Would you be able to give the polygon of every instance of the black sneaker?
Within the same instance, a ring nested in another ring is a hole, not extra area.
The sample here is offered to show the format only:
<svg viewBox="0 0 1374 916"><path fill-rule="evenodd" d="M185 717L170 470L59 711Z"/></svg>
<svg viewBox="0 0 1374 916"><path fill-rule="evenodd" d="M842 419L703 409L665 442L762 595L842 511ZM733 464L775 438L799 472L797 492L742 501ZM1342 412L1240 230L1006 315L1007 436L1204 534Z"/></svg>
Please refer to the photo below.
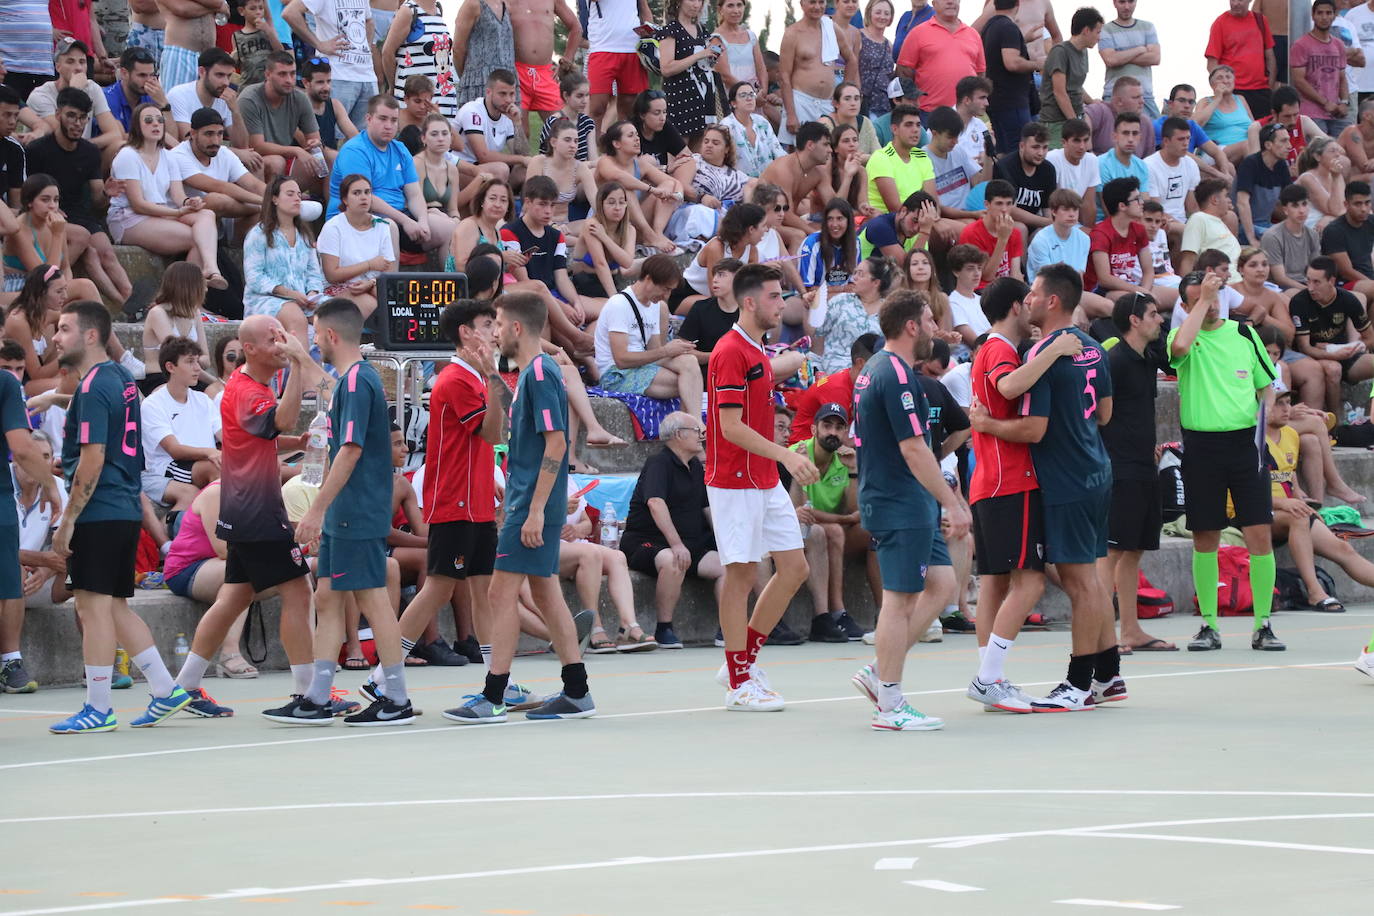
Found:
<svg viewBox="0 0 1374 916"><path fill-rule="evenodd" d="M475 637L471 635L463 639L454 642L452 647L455 652L467 658L469 663L474 664L481 665L483 662L480 646Z"/></svg>
<svg viewBox="0 0 1374 916"><path fill-rule="evenodd" d="M957 611L948 615L938 618L945 633L956 633L969 634L977 632L975 624Z"/></svg>
<svg viewBox="0 0 1374 916"><path fill-rule="evenodd" d="M1264 626L1254 631L1251 643L1252 650L1273 651L1286 651L1286 645L1277 639L1270 624L1266 623Z"/></svg>
<svg viewBox="0 0 1374 916"><path fill-rule="evenodd" d="M718 628L714 636L713 641L715 648L725 648L725 641L722 630Z"/></svg>
<svg viewBox="0 0 1374 916"><path fill-rule="evenodd" d="M823 613L813 617L809 637L810 641L829 643L846 643L850 640L846 633L829 613Z"/></svg>
<svg viewBox="0 0 1374 916"><path fill-rule="evenodd" d="M5 693L16 693L25 694L34 692L39 688L36 680L30 676L23 666L22 659L13 659L4 663L3 668L0 668L0 689Z"/></svg>
<svg viewBox="0 0 1374 916"><path fill-rule="evenodd" d="M260 714L265 718L278 723L323 726L332 724L333 716L328 705L317 705L301 695L293 695L289 703L280 708L265 710Z"/></svg>
<svg viewBox="0 0 1374 916"><path fill-rule="evenodd" d="M384 696L377 688L376 684L370 680L366 680L357 690L369 703L374 703L380 701Z"/></svg>
<svg viewBox="0 0 1374 916"><path fill-rule="evenodd" d="M842 611L833 616L834 621L846 635L848 641L860 641L865 631L846 611Z"/></svg>
<svg viewBox="0 0 1374 916"><path fill-rule="evenodd" d="M795 646L804 644L806 640L803 636L793 630L784 622L780 621L771 632L765 644L776 646Z"/></svg>
<svg viewBox="0 0 1374 916"><path fill-rule="evenodd" d="M591 636L595 623L595 613L589 609L583 609L575 612L572 616L579 647L582 652L586 652L591 641Z"/></svg>
<svg viewBox="0 0 1374 916"><path fill-rule="evenodd" d="M468 658L454 651L452 647L442 639L436 639L432 642L427 644L418 644L411 650L411 655L424 659L432 665L450 667L464 666L468 664Z"/></svg>
<svg viewBox="0 0 1374 916"><path fill-rule="evenodd" d="M661 623L656 626L655 635L655 639L659 647L663 649L683 649L684 645L673 629L670 623Z"/></svg>
<svg viewBox="0 0 1374 916"><path fill-rule="evenodd" d="M415 718L412 703L408 700L403 704L396 704L384 697L360 712L345 718L344 722L347 726L370 727L398 726L412 724Z"/></svg>
<svg viewBox="0 0 1374 916"><path fill-rule="evenodd" d="M1209 625L1204 624L1192 641L1188 642L1187 651L1204 651L1219 650L1223 645L1218 631Z"/></svg>

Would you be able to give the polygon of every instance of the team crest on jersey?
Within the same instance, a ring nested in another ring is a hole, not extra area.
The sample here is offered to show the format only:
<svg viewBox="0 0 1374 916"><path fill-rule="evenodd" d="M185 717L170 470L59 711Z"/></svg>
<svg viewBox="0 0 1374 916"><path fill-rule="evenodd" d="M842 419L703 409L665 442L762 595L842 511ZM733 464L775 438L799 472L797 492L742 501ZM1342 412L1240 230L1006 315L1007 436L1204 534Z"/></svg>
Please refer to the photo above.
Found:
<svg viewBox="0 0 1374 916"><path fill-rule="evenodd" d="M1244 369L1237 369L1235 372L1237 379L1247 379L1249 376L1248 370Z"/></svg>
<svg viewBox="0 0 1374 916"><path fill-rule="evenodd" d="M291 553L293 561L298 565L305 565L305 560L299 546L293 546Z"/></svg>
<svg viewBox="0 0 1374 916"><path fill-rule="evenodd" d="M901 395L901 402L903 409L909 412L915 410L914 397L910 391L904 391Z"/></svg>
<svg viewBox="0 0 1374 916"><path fill-rule="evenodd" d="M866 375L860 375L855 381L855 390L861 390L866 389L869 385L871 381L870 377Z"/></svg>

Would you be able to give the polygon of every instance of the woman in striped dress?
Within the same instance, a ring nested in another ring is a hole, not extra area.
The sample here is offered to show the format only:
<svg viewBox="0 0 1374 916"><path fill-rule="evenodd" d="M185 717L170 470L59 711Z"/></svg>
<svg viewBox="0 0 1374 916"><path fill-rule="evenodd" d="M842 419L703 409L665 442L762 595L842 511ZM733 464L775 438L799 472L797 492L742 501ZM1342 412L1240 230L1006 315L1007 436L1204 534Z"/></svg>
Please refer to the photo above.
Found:
<svg viewBox="0 0 1374 916"><path fill-rule="evenodd" d="M427 76L435 85L434 102L439 112L451 120L455 118L460 105L453 61L453 40L443 14L439 0L407 0L397 10L387 34L381 56L394 97L403 102L403 87L410 76L420 74Z"/></svg>

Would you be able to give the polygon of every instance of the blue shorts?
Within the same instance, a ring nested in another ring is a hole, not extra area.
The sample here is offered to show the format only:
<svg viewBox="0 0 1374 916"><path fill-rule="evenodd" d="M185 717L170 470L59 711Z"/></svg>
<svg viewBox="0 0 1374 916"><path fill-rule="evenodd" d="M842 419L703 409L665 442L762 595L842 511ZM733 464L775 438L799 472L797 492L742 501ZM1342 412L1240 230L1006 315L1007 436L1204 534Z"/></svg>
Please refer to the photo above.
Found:
<svg viewBox="0 0 1374 916"><path fill-rule="evenodd" d="M909 594L923 592L927 570L933 559L933 544L939 533L933 528L915 528L871 532L873 548L878 560L883 590ZM948 555L946 550L945 555L947 564Z"/></svg>
<svg viewBox="0 0 1374 916"><path fill-rule="evenodd" d="M158 67L159 81L164 90L186 83L195 82L198 76L198 63L200 52L164 43Z"/></svg>
<svg viewBox="0 0 1374 916"><path fill-rule="evenodd" d="M1045 561L1051 563L1089 564L1107 555L1112 488L1108 486L1090 492L1083 498L1072 502L1052 505L1047 502L1043 506L1044 520Z"/></svg>
<svg viewBox="0 0 1374 916"><path fill-rule="evenodd" d="M316 570L318 580L328 578L333 591L357 591L386 587L386 538L351 539L332 536L326 533L321 538Z"/></svg>
<svg viewBox="0 0 1374 916"><path fill-rule="evenodd" d="M933 537L928 566L932 567L943 566L952 566L952 560L949 553L947 544L940 531L935 529Z"/></svg>
<svg viewBox="0 0 1374 916"><path fill-rule="evenodd" d="M654 364L627 369L613 368L603 373L597 386L609 391L630 394L643 394L647 389L659 372L659 367Z"/></svg>
<svg viewBox="0 0 1374 916"><path fill-rule="evenodd" d="M519 522L508 520L504 523L498 537L494 570L544 578L558 575L563 518L560 512L556 523L543 529L543 546L533 549L525 547L521 541L520 534L523 520Z"/></svg>
<svg viewBox="0 0 1374 916"><path fill-rule="evenodd" d="M164 580L164 584L172 593L182 597L191 597L191 588L195 575L209 558L203 558L193 562L171 577Z"/></svg>
<svg viewBox="0 0 1374 916"><path fill-rule="evenodd" d="M19 552L19 528L17 524L0 525L0 599L23 599L22 571L18 560Z"/></svg>

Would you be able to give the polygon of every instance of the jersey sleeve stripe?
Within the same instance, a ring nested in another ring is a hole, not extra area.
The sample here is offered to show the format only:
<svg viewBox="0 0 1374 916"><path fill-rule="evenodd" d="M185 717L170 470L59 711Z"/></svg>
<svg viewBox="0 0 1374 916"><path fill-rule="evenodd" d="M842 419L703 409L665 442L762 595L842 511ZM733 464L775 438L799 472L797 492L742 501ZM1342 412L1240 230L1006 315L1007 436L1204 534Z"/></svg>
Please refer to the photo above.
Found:
<svg viewBox="0 0 1374 916"><path fill-rule="evenodd" d="M541 357L534 360L533 367L534 376L537 381L544 381L543 359Z"/></svg>
<svg viewBox="0 0 1374 916"><path fill-rule="evenodd" d="M465 423L474 418L486 412L485 404L464 415L458 416L458 421L461 423Z"/></svg>
<svg viewBox="0 0 1374 916"><path fill-rule="evenodd" d="M86 444L90 442L90 435L89 422L83 421L80 427L80 441L82 444Z"/></svg>
<svg viewBox="0 0 1374 916"><path fill-rule="evenodd" d="M554 427L551 415L551 411L547 409L542 410L542 415L545 431L553 431Z"/></svg>
<svg viewBox="0 0 1374 916"><path fill-rule="evenodd" d="M355 364L349 371L347 376L348 390L351 394L357 391L357 377L360 364Z"/></svg>
<svg viewBox="0 0 1374 916"><path fill-rule="evenodd" d="M897 376L899 383L904 385L908 383L907 373L905 368L902 364L901 360L894 356L890 356L890 361L894 371Z"/></svg>

